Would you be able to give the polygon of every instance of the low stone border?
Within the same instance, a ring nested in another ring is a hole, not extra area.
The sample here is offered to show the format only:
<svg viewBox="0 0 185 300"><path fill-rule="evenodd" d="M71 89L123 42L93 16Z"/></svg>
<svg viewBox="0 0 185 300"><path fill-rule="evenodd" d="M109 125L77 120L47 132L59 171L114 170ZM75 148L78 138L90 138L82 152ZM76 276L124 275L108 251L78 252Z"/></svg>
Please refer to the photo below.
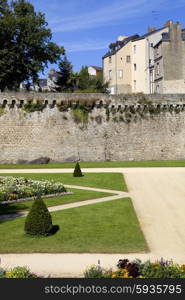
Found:
<svg viewBox="0 0 185 300"><path fill-rule="evenodd" d="M19 203L33 200L37 197L35 196L33 197L24 198L16 200L0 201L0 205L7 204ZM71 195L74 193L72 192L65 192L61 193L53 194L45 195L41 195L41 198L48 198L60 196Z"/></svg>

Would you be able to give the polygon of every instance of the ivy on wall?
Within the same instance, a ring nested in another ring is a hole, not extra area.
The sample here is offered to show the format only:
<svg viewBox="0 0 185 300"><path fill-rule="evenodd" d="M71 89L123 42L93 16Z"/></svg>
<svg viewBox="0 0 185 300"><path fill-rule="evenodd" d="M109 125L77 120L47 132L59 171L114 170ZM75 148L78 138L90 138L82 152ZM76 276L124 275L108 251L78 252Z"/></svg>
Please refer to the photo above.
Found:
<svg viewBox="0 0 185 300"><path fill-rule="evenodd" d="M2 116L5 112L5 108L2 106L0 106L0 116Z"/></svg>
<svg viewBox="0 0 185 300"><path fill-rule="evenodd" d="M123 122L127 123L136 122L139 120L152 118L156 115L167 113L175 114L179 114L181 111L185 111L185 104L175 104L170 103L162 104L157 104L143 96L140 100L133 104L130 102L122 103L121 99L119 104L114 105L109 100L105 103L99 100L91 99L77 101L73 99L68 100L57 103L54 100L52 104L48 104L48 102L43 100L31 100L24 104L17 105L18 108L23 110L27 113L40 112L44 111L47 106L51 109L55 107L61 112L71 112L72 117L75 123L85 125L90 121L88 120L94 121L98 124L101 124L103 120L103 113L105 114L107 122L111 121L116 122ZM93 108L99 109L99 115L94 118L92 114L89 119L89 114L95 109ZM0 107L0 116L6 113L5 109L5 105L1 104ZM17 104L15 103L13 104L8 104L9 109L11 109ZM67 117L62 116L65 121Z"/></svg>
<svg viewBox="0 0 185 300"><path fill-rule="evenodd" d="M77 109L73 109L71 110L74 122L78 124L80 123L87 124L88 122L88 111L83 108L75 108Z"/></svg>
<svg viewBox="0 0 185 300"><path fill-rule="evenodd" d="M22 109L28 113L30 113L38 111L43 111L46 106L44 102L45 101L38 101L35 103L31 101L27 103L22 106Z"/></svg>

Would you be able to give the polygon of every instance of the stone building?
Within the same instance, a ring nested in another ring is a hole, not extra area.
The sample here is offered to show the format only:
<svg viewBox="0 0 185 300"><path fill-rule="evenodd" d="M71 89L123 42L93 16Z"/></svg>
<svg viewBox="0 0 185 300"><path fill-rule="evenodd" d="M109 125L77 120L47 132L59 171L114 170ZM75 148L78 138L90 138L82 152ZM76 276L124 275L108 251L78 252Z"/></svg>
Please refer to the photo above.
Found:
<svg viewBox="0 0 185 300"><path fill-rule="evenodd" d="M89 66L88 68L88 72L90 76L101 76L103 72L103 68L98 66Z"/></svg>
<svg viewBox="0 0 185 300"><path fill-rule="evenodd" d="M121 35L115 43L110 44L108 52L103 57L103 72L105 81L109 81L109 86L111 94L134 93L139 93L152 94L157 92L164 93L184 93L184 77L185 63L184 54L185 56L184 42L185 30L180 28L180 24L175 24L171 21L167 21L162 28L157 29L153 27L149 27L147 33L141 36L135 35L127 37ZM162 51L162 57L156 57L156 48L159 47L159 52ZM165 74L160 74L161 78L157 73L160 68L160 73L163 72L162 64L164 67ZM162 77L167 83L160 83ZM175 65L177 70L174 72ZM157 67L160 64L161 68Z"/></svg>
<svg viewBox="0 0 185 300"><path fill-rule="evenodd" d="M139 35L133 35L128 37L124 36L120 36L116 42L109 45L109 50L103 57L103 72L104 80L109 83L110 94L132 93L132 40L133 40L139 37Z"/></svg>
<svg viewBox="0 0 185 300"><path fill-rule="evenodd" d="M163 33L162 37L158 43L154 47L155 61L154 65L155 75L155 93L185 93L185 29L182 29L180 23L174 24L171 21L169 24L169 33Z"/></svg>
<svg viewBox="0 0 185 300"><path fill-rule="evenodd" d="M169 30L168 24L165 24L163 28L157 29L154 27L149 27L147 33L140 37L134 40L132 43L132 80L131 84L133 93L141 93L150 94L154 93L154 50L153 46L160 41L163 33L167 33Z"/></svg>

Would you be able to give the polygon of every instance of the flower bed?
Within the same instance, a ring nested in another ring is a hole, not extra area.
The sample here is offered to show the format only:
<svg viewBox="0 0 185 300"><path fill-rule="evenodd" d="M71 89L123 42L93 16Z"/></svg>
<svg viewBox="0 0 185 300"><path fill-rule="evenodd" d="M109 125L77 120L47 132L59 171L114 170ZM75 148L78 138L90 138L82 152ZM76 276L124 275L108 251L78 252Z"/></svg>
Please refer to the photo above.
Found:
<svg viewBox="0 0 185 300"><path fill-rule="evenodd" d="M41 277L40 277L34 273L31 273L29 269L26 267L16 267L10 270L6 270L2 268L0 268L0 278L43 278Z"/></svg>
<svg viewBox="0 0 185 300"><path fill-rule="evenodd" d="M129 261L128 259L123 259L118 262L116 272L111 269L104 269L99 265L95 265L91 266L85 270L84 275L85 278L185 278L185 265L179 265L172 262L174 261L166 261L162 259L160 261L152 262L150 260L143 262L141 260L137 259L133 261Z"/></svg>
<svg viewBox="0 0 185 300"><path fill-rule="evenodd" d="M38 194L41 196L50 195L61 194L66 192L66 190L62 183L57 183L53 181L39 181L28 179L21 177L18 178L5 176L0 176L0 203L8 203L12 201L14 202L20 199L24 199L33 197L38 196Z"/></svg>

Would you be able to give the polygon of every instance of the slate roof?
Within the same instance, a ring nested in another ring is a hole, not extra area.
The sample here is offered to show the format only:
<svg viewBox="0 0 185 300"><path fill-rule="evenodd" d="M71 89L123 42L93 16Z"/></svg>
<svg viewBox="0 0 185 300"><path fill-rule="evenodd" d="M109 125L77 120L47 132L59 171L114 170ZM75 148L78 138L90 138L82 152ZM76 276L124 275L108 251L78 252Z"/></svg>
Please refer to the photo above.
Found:
<svg viewBox="0 0 185 300"><path fill-rule="evenodd" d="M94 68L95 70L100 72L103 71L103 68L98 66L95 66L91 65L90 67Z"/></svg>
<svg viewBox="0 0 185 300"><path fill-rule="evenodd" d="M167 27L164 27L157 29L153 31L147 33L135 39L134 41L136 41L144 39L151 35L160 31L166 28Z"/></svg>
<svg viewBox="0 0 185 300"><path fill-rule="evenodd" d="M103 59L107 57L111 56L115 54L129 42L134 40L140 37L138 36L140 35L136 34L131 36L130 36L126 38L122 41L116 41L115 43L111 43L109 46L110 50L103 56ZM115 50L114 49L115 47L119 47Z"/></svg>

